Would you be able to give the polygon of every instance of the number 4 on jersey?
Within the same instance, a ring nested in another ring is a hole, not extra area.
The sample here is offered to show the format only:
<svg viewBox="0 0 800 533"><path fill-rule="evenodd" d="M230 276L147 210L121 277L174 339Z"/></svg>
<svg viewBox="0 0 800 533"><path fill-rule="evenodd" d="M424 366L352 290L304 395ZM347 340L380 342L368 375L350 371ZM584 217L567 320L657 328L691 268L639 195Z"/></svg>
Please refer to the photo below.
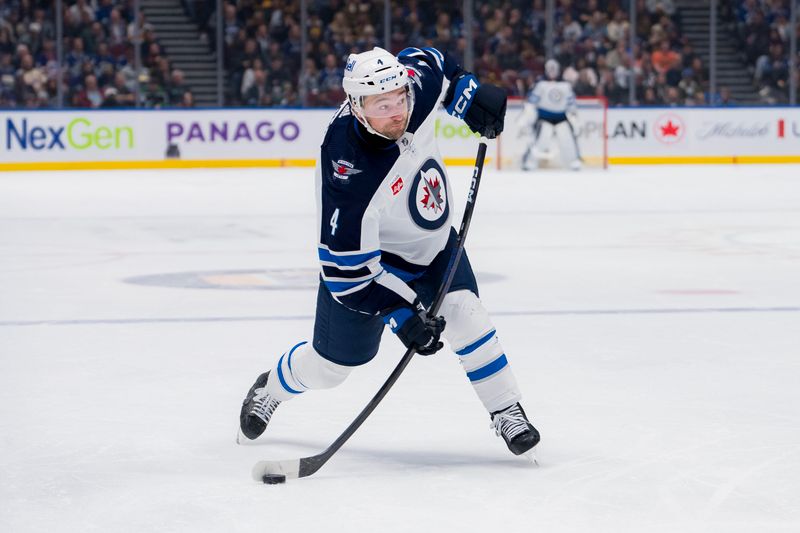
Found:
<svg viewBox="0 0 800 533"><path fill-rule="evenodd" d="M331 235L335 235L336 230L338 226L338 224L339 208L336 208L330 220L331 231Z"/></svg>

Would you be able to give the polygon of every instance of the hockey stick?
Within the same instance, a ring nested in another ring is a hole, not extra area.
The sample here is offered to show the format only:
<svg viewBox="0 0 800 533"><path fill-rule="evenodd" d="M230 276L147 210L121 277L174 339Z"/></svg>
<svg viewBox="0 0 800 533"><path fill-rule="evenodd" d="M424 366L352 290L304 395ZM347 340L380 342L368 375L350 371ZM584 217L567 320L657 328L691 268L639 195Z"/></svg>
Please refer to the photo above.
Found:
<svg viewBox="0 0 800 533"><path fill-rule="evenodd" d="M408 349L403 357L380 389L349 426L345 430L325 451L313 456L296 459L277 461L260 461L253 466L252 475L256 481L266 481L264 476L284 476L288 478L299 478L311 476L316 472L331 458L358 429L379 404L398 379L417 351L413 347ZM463 253L465 241L472 217L483 169L487 145L486 137L481 137L465 210L462 220L455 249L449 264L447 277L439 289L428 312L429 317L436 315L452 283L458 263Z"/></svg>

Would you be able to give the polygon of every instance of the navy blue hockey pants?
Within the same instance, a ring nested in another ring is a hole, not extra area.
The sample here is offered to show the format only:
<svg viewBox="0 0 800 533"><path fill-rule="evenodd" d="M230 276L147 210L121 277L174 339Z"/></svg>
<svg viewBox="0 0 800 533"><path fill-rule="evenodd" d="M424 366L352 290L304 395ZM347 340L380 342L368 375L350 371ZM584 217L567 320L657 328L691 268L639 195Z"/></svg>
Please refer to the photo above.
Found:
<svg viewBox="0 0 800 533"><path fill-rule="evenodd" d="M318 291L313 343L314 349L325 358L337 364L348 366L357 366L369 362L377 353L385 324L380 316L374 316L352 311L334 299L321 280ZM458 233L452 227L449 238L444 249L437 255L421 277L408 283L426 308L430 306L447 273L448 264L454 251ZM465 250L459 262L456 273L449 291L470 290L478 297L477 283Z"/></svg>

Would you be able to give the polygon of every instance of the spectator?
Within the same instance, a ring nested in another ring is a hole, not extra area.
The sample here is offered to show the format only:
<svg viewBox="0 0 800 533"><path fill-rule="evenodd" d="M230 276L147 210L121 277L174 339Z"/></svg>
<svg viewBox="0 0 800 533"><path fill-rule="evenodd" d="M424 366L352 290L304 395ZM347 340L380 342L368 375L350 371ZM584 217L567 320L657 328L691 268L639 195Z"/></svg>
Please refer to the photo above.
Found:
<svg viewBox="0 0 800 533"><path fill-rule="evenodd" d="M44 91L47 79L44 69L35 65L33 58L29 53L25 53L22 57L19 68L16 74L16 85L17 95L19 100L36 99L44 96L46 98Z"/></svg>
<svg viewBox="0 0 800 533"><path fill-rule="evenodd" d="M195 106L194 96L192 92L188 90L183 93L183 95L180 103L180 107L185 108L194 108Z"/></svg>
<svg viewBox="0 0 800 533"><path fill-rule="evenodd" d="M625 39L630 26L626 15L620 8L614 12L613 18L608 24L606 33L609 39L613 44Z"/></svg>
<svg viewBox="0 0 800 533"><path fill-rule="evenodd" d="M71 17L75 21L84 21L88 16L88 20L94 20L94 12L88 4L86 0L77 0L74 4L67 9Z"/></svg>
<svg viewBox="0 0 800 533"><path fill-rule="evenodd" d="M313 106L320 104L320 95L321 91L320 86L320 75L315 62L312 58L307 58L305 64L305 71L301 75L299 79L299 86L304 90L308 105Z"/></svg>
<svg viewBox="0 0 800 533"><path fill-rule="evenodd" d="M664 39L660 43L658 50L653 52L651 60L656 71L660 73L664 73L675 68L679 65L681 58L679 54L670 48L669 40Z"/></svg>
<svg viewBox="0 0 800 533"><path fill-rule="evenodd" d="M267 93L267 85L266 72L261 68L259 67L252 71L252 80L242 94L242 101L244 105L253 107L261 105L264 100Z"/></svg>
<svg viewBox="0 0 800 533"><path fill-rule="evenodd" d="M15 45L11 38L11 31L8 27L0 26L0 54L7 54L12 55L15 51Z"/></svg>
<svg viewBox="0 0 800 533"><path fill-rule="evenodd" d="M130 86L122 72L116 72L113 83L110 88L114 88L114 100L117 105L123 107L135 107L135 99L134 88Z"/></svg>
<svg viewBox="0 0 800 533"><path fill-rule="evenodd" d="M83 88L78 91L77 96L77 107L83 107L96 108L100 107L104 100L104 95L100 90L97 83L97 78L91 74L86 76Z"/></svg>
<svg viewBox="0 0 800 533"><path fill-rule="evenodd" d="M647 106L658 106L663 105L663 102L658 95L655 89L651 87L647 87L644 92L644 95L642 99L641 104Z"/></svg>
<svg viewBox="0 0 800 533"><path fill-rule="evenodd" d="M583 68L578 73L578 79L574 86L575 95L579 97L584 96L595 96L597 91L597 86L596 75L588 68ZM591 77L594 75L594 79Z"/></svg>
<svg viewBox="0 0 800 533"><path fill-rule="evenodd" d="M173 69L166 84L168 99L168 103L171 105L178 105L182 102L184 94L191 91L191 87L186 84L184 72L179 69Z"/></svg>

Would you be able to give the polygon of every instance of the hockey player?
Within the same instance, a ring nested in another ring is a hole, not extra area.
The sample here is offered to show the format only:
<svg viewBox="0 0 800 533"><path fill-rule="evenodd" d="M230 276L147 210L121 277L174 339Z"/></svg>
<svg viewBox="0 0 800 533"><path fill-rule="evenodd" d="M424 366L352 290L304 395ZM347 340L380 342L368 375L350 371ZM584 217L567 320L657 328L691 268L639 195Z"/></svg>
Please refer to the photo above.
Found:
<svg viewBox="0 0 800 533"><path fill-rule="evenodd" d="M494 429L515 455L525 453L538 443L539 436L520 405L520 392L494 328L478 296L476 281L467 254L463 255L439 316L429 320L425 314L445 276L457 235L452 226L452 191L435 138L436 109L441 105L452 115L464 120L471 129L491 139L502 131L507 99L501 88L479 84L478 80L436 49L405 48L397 57L380 48L349 56L342 81L347 98L328 126L316 171L318 250L321 273L312 343L299 342L284 353L269 371L261 374L249 391L241 408L239 442L260 437L280 403L295 398L307 390L331 388L341 384L353 369L370 361L376 354L386 324L408 348L414 346L420 355L430 355L442 348L441 335L449 341L476 392L490 414Z"/></svg>
<svg viewBox="0 0 800 533"><path fill-rule="evenodd" d="M523 170L532 170L538 167L540 159L553 159L551 144L554 138L557 140L562 161L574 170L580 170L582 165L574 127L577 123L576 100L571 84L565 81L558 81L560 74L560 66L556 60L550 59L545 64L545 79L538 81L529 93L521 118L523 132L533 132L523 157L522 166Z"/></svg>

